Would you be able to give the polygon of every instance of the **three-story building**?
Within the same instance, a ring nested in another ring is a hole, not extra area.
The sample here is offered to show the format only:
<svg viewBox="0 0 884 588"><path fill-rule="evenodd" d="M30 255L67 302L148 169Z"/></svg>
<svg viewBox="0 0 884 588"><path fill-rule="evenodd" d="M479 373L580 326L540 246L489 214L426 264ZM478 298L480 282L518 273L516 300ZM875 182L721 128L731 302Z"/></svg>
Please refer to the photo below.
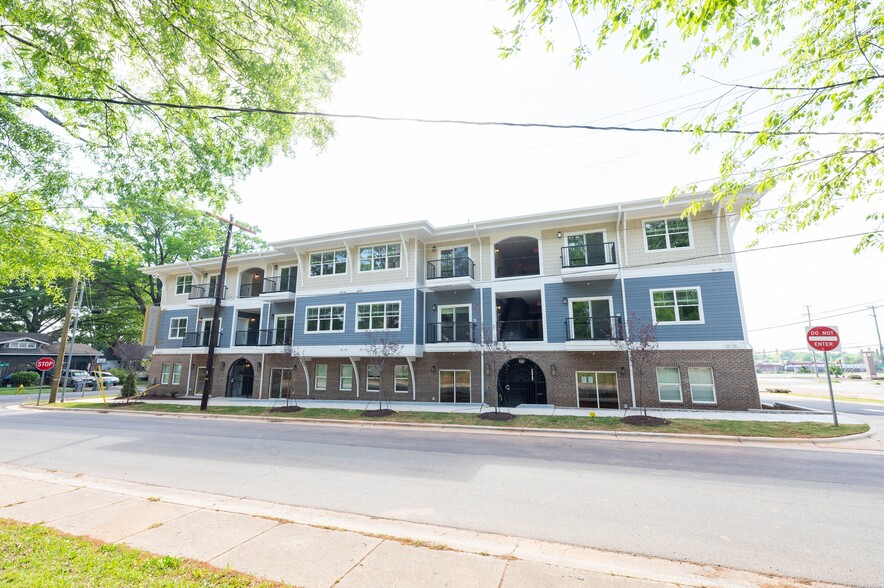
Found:
<svg viewBox="0 0 884 588"><path fill-rule="evenodd" d="M716 205L682 219L686 199L664 205L656 199L435 228L425 221L278 241L267 251L230 256L225 278L213 390L216 395L259 398L376 399L382 385L385 399L459 403L548 404L594 408L657 406L743 410L760 406L751 350L747 337L733 252L733 232L739 216ZM162 281L164 287L150 377L162 390L198 395L202 391L220 258L145 268ZM400 344L402 350L378 372L366 349L370 337ZM500 340L506 349L489 361L480 351L483 338ZM626 352L625 348L640 348L643 339L653 350Z"/></svg>

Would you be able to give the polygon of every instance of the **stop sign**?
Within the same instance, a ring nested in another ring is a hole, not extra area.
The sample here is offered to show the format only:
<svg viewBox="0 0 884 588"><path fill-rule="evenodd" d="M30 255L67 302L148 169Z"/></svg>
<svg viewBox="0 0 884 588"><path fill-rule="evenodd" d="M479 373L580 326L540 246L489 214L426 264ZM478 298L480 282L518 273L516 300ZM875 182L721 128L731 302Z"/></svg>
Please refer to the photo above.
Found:
<svg viewBox="0 0 884 588"><path fill-rule="evenodd" d="M52 369L55 365L55 360L49 357L44 357L40 359L35 363L36 369L40 371L48 371Z"/></svg>
<svg viewBox="0 0 884 588"><path fill-rule="evenodd" d="M840 350L840 337L836 327L816 326L818 327L807 327L806 332L807 342L810 349L825 352Z"/></svg>

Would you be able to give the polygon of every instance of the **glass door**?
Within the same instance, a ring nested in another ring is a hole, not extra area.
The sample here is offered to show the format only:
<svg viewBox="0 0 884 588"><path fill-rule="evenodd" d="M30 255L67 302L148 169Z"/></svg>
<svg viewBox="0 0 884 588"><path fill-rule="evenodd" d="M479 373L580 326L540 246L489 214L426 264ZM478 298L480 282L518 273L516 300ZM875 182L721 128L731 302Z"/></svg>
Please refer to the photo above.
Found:
<svg viewBox="0 0 884 588"><path fill-rule="evenodd" d="M290 345L292 342L294 315L277 315L275 321L275 329L273 333L273 341L275 345Z"/></svg>
<svg viewBox="0 0 884 588"><path fill-rule="evenodd" d="M581 267L605 264L606 260L604 248L604 232L592 232L575 235L569 235L567 238L568 254L568 267Z"/></svg>
<svg viewBox="0 0 884 588"><path fill-rule="evenodd" d="M469 250L465 245L460 247L454 247L440 250L440 265L442 278L457 277L469 275Z"/></svg>
<svg viewBox="0 0 884 588"><path fill-rule="evenodd" d="M577 382L578 406L582 408L604 408L619 409L619 399L616 374L612 372L576 372Z"/></svg>
<svg viewBox="0 0 884 588"><path fill-rule="evenodd" d="M599 340L610 339L613 335L611 302L608 298L601 299L585 299L571 300L571 338L575 340Z"/></svg>

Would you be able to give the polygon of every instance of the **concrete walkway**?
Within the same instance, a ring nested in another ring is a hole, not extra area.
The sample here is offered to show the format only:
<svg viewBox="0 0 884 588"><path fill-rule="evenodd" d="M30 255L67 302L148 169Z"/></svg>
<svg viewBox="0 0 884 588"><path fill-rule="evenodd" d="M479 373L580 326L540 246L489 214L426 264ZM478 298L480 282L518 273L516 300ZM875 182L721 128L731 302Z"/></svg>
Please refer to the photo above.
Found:
<svg viewBox="0 0 884 588"><path fill-rule="evenodd" d="M540 586L608 588L686 586L755 587L760 586L819 587L836 585L697 564L602 551L596 549L272 503L9 465L0 465L0 517L31 523L41 523L64 532L127 545L158 554L185 557L299 586L314 587L382 586L386 588L425 586L531 588Z"/></svg>

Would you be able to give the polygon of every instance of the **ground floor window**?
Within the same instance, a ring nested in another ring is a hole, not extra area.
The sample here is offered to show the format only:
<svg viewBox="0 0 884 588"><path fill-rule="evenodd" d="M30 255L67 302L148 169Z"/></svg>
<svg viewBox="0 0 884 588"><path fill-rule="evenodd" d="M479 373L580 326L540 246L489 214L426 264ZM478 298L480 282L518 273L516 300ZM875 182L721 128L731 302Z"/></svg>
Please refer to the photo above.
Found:
<svg viewBox="0 0 884 588"><path fill-rule="evenodd" d="M471 370L439 370L439 398L440 402L445 402L466 403L470 402L471 376Z"/></svg>
<svg viewBox="0 0 884 588"><path fill-rule="evenodd" d="M176 385L180 385L181 374L182 368L182 364L177 363L172 365L171 384Z"/></svg>
<svg viewBox="0 0 884 588"><path fill-rule="evenodd" d="M396 365L394 368L395 392L406 393L409 391L410 380L409 367L406 365Z"/></svg>
<svg viewBox="0 0 884 588"><path fill-rule="evenodd" d="M161 384L169 384L172 366L172 364L164 363L166 364L162 364L161 380Z"/></svg>
<svg viewBox="0 0 884 588"><path fill-rule="evenodd" d="M619 398L616 373L610 372L577 371L576 375L577 397L578 407L585 408L619 408Z"/></svg>
<svg viewBox="0 0 884 588"><path fill-rule="evenodd" d="M352 390L353 382L353 369L352 365L342 365L340 371L340 376L339 389L343 391L348 391Z"/></svg>
<svg viewBox="0 0 884 588"><path fill-rule="evenodd" d="M661 402L682 402L682 397L680 374L678 367L658 367L656 370L659 398Z"/></svg>
<svg viewBox="0 0 884 588"><path fill-rule="evenodd" d="M381 374L380 367L376 365L368 365L366 373L366 392L380 392Z"/></svg>
<svg viewBox="0 0 884 588"><path fill-rule="evenodd" d="M716 398L714 380L712 368L708 367L697 367L688 369L692 403L716 403Z"/></svg>
<svg viewBox="0 0 884 588"><path fill-rule="evenodd" d="M327 386L327 371L328 367L327 364L317 364L315 368L315 375L314 390L325 390Z"/></svg>
<svg viewBox="0 0 884 588"><path fill-rule="evenodd" d="M288 398L291 394L292 381L293 377L293 368L271 368L270 373L269 398L274 399Z"/></svg>
<svg viewBox="0 0 884 588"><path fill-rule="evenodd" d="M198 395L203 393L206 379L206 367L197 367L196 372L195 382L194 389L194 394Z"/></svg>

